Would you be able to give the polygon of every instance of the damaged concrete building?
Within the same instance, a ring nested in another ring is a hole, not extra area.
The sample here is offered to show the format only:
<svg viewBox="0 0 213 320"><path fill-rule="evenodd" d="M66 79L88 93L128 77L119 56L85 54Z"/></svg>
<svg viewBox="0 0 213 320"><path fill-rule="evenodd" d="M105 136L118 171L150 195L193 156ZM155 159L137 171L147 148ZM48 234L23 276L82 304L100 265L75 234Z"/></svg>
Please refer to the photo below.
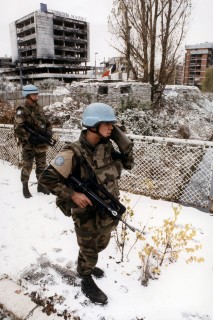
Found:
<svg viewBox="0 0 213 320"><path fill-rule="evenodd" d="M50 78L62 80L68 83L77 78L81 79L88 78L87 71L91 68L86 65L89 60L89 23L82 17L71 16L68 14L47 9L47 5L41 4L40 10L33 12L22 18L15 21L10 24L10 33L12 53L12 61L15 66L13 70L8 71L7 78L12 81L18 81L22 76L23 83L32 82L35 80L41 80Z"/></svg>

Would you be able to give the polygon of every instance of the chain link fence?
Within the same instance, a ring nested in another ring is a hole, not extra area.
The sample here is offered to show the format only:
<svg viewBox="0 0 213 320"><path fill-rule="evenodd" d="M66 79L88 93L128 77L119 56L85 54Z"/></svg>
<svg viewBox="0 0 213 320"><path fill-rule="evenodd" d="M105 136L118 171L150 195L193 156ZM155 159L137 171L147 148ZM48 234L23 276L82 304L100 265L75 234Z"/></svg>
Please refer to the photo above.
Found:
<svg viewBox="0 0 213 320"><path fill-rule="evenodd" d="M191 140L187 140L153 137L137 136L129 135L134 142L134 149L135 165L132 171L124 171L119 183L121 190L137 194L148 196L155 199L162 199L187 205L191 205L197 207L208 208L213 199L211 190L212 178L213 150L213 142ZM0 159L7 161L16 166L21 166L21 151L14 138L13 125L0 125ZM47 162L50 162L67 141L74 141L78 139L80 133L78 130L58 129L53 129L54 136L57 140L56 146L48 148L47 157Z"/></svg>

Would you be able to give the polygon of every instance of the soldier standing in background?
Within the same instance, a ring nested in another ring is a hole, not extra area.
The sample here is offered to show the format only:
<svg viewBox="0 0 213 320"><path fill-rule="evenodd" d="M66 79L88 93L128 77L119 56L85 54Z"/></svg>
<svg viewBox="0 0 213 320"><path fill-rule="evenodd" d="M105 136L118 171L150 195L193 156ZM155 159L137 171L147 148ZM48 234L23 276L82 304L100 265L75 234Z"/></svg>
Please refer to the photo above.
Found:
<svg viewBox="0 0 213 320"><path fill-rule="evenodd" d="M26 199L32 197L28 187L29 178L33 167L33 163L35 159L36 167L35 172L38 181L41 172L46 168L46 153L48 146L45 142L38 137L27 131L24 126L26 125L35 131L45 133L47 137L52 138L52 130L50 122L46 118L44 114L43 109L38 103L38 88L35 86L30 84L30 85L23 86L22 94L23 98L26 98L24 105L17 107L15 117L14 123L14 127L15 135L17 139L19 144L22 148L22 160L21 181L23 185L23 194ZM38 182L37 191L46 194L50 193L42 186Z"/></svg>
<svg viewBox="0 0 213 320"><path fill-rule="evenodd" d="M66 216L72 216L74 222L79 251L77 266L77 271L82 280L81 285L82 292L93 302L103 304L107 303L108 298L102 290L97 286L92 277L100 278L104 276L104 271L96 266L98 259L98 254L108 246L111 236L111 232L116 229L118 222L101 209L93 205L90 199L84 194L76 191L71 187L66 185L66 180L71 176L81 179L93 179L98 185L103 185L112 196L117 199L119 198L118 180L120 177L122 168L131 169L133 165L133 142L115 125L116 119L113 109L108 105L101 103L92 103L85 108L83 115L83 126L87 128L82 131L78 141L66 145L51 163L43 172L40 177L39 182L45 186L50 192L57 196L56 203ZM111 140L115 142L119 148L119 152L115 150Z"/></svg>

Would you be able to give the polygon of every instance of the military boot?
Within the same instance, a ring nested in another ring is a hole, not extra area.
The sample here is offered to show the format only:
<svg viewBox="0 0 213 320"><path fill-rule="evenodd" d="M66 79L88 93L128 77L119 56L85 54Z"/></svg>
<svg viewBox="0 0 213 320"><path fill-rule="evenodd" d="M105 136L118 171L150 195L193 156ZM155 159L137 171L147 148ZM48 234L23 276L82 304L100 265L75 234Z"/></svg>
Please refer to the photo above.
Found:
<svg viewBox="0 0 213 320"><path fill-rule="evenodd" d="M106 295L98 287L92 278L91 274L87 276L82 276L81 289L82 291L93 303L106 304L108 299Z"/></svg>
<svg viewBox="0 0 213 320"><path fill-rule="evenodd" d="M103 270L97 267L95 267L92 271L92 275L96 277L96 278L100 278L104 277L105 274Z"/></svg>
<svg viewBox="0 0 213 320"><path fill-rule="evenodd" d="M23 184L23 194L25 198L29 198L32 197L32 196L29 190L28 186L28 182L24 183Z"/></svg>
<svg viewBox="0 0 213 320"><path fill-rule="evenodd" d="M48 191L48 190L39 183L38 182L37 191L48 195L51 193Z"/></svg>

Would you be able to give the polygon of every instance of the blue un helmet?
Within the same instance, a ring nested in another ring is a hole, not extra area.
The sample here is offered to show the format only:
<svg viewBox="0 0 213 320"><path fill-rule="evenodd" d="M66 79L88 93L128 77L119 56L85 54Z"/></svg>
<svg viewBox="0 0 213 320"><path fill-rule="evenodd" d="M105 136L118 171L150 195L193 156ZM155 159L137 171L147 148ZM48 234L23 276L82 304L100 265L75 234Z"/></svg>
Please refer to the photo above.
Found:
<svg viewBox="0 0 213 320"><path fill-rule="evenodd" d="M108 105L103 103L92 103L86 107L83 113L83 116L82 123L85 127L90 128L95 127L99 124L103 122L115 123L117 120L115 116L114 111L111 106Z"/></svg>
<svg viewBox="0 0 213 320"><path fill-rule="evenodd" d="M22 93L22 97L26 97L28 95L32 94L36 94L40 93L38 92L38 88L34 85L31 84L23 86Z"/></svg>

